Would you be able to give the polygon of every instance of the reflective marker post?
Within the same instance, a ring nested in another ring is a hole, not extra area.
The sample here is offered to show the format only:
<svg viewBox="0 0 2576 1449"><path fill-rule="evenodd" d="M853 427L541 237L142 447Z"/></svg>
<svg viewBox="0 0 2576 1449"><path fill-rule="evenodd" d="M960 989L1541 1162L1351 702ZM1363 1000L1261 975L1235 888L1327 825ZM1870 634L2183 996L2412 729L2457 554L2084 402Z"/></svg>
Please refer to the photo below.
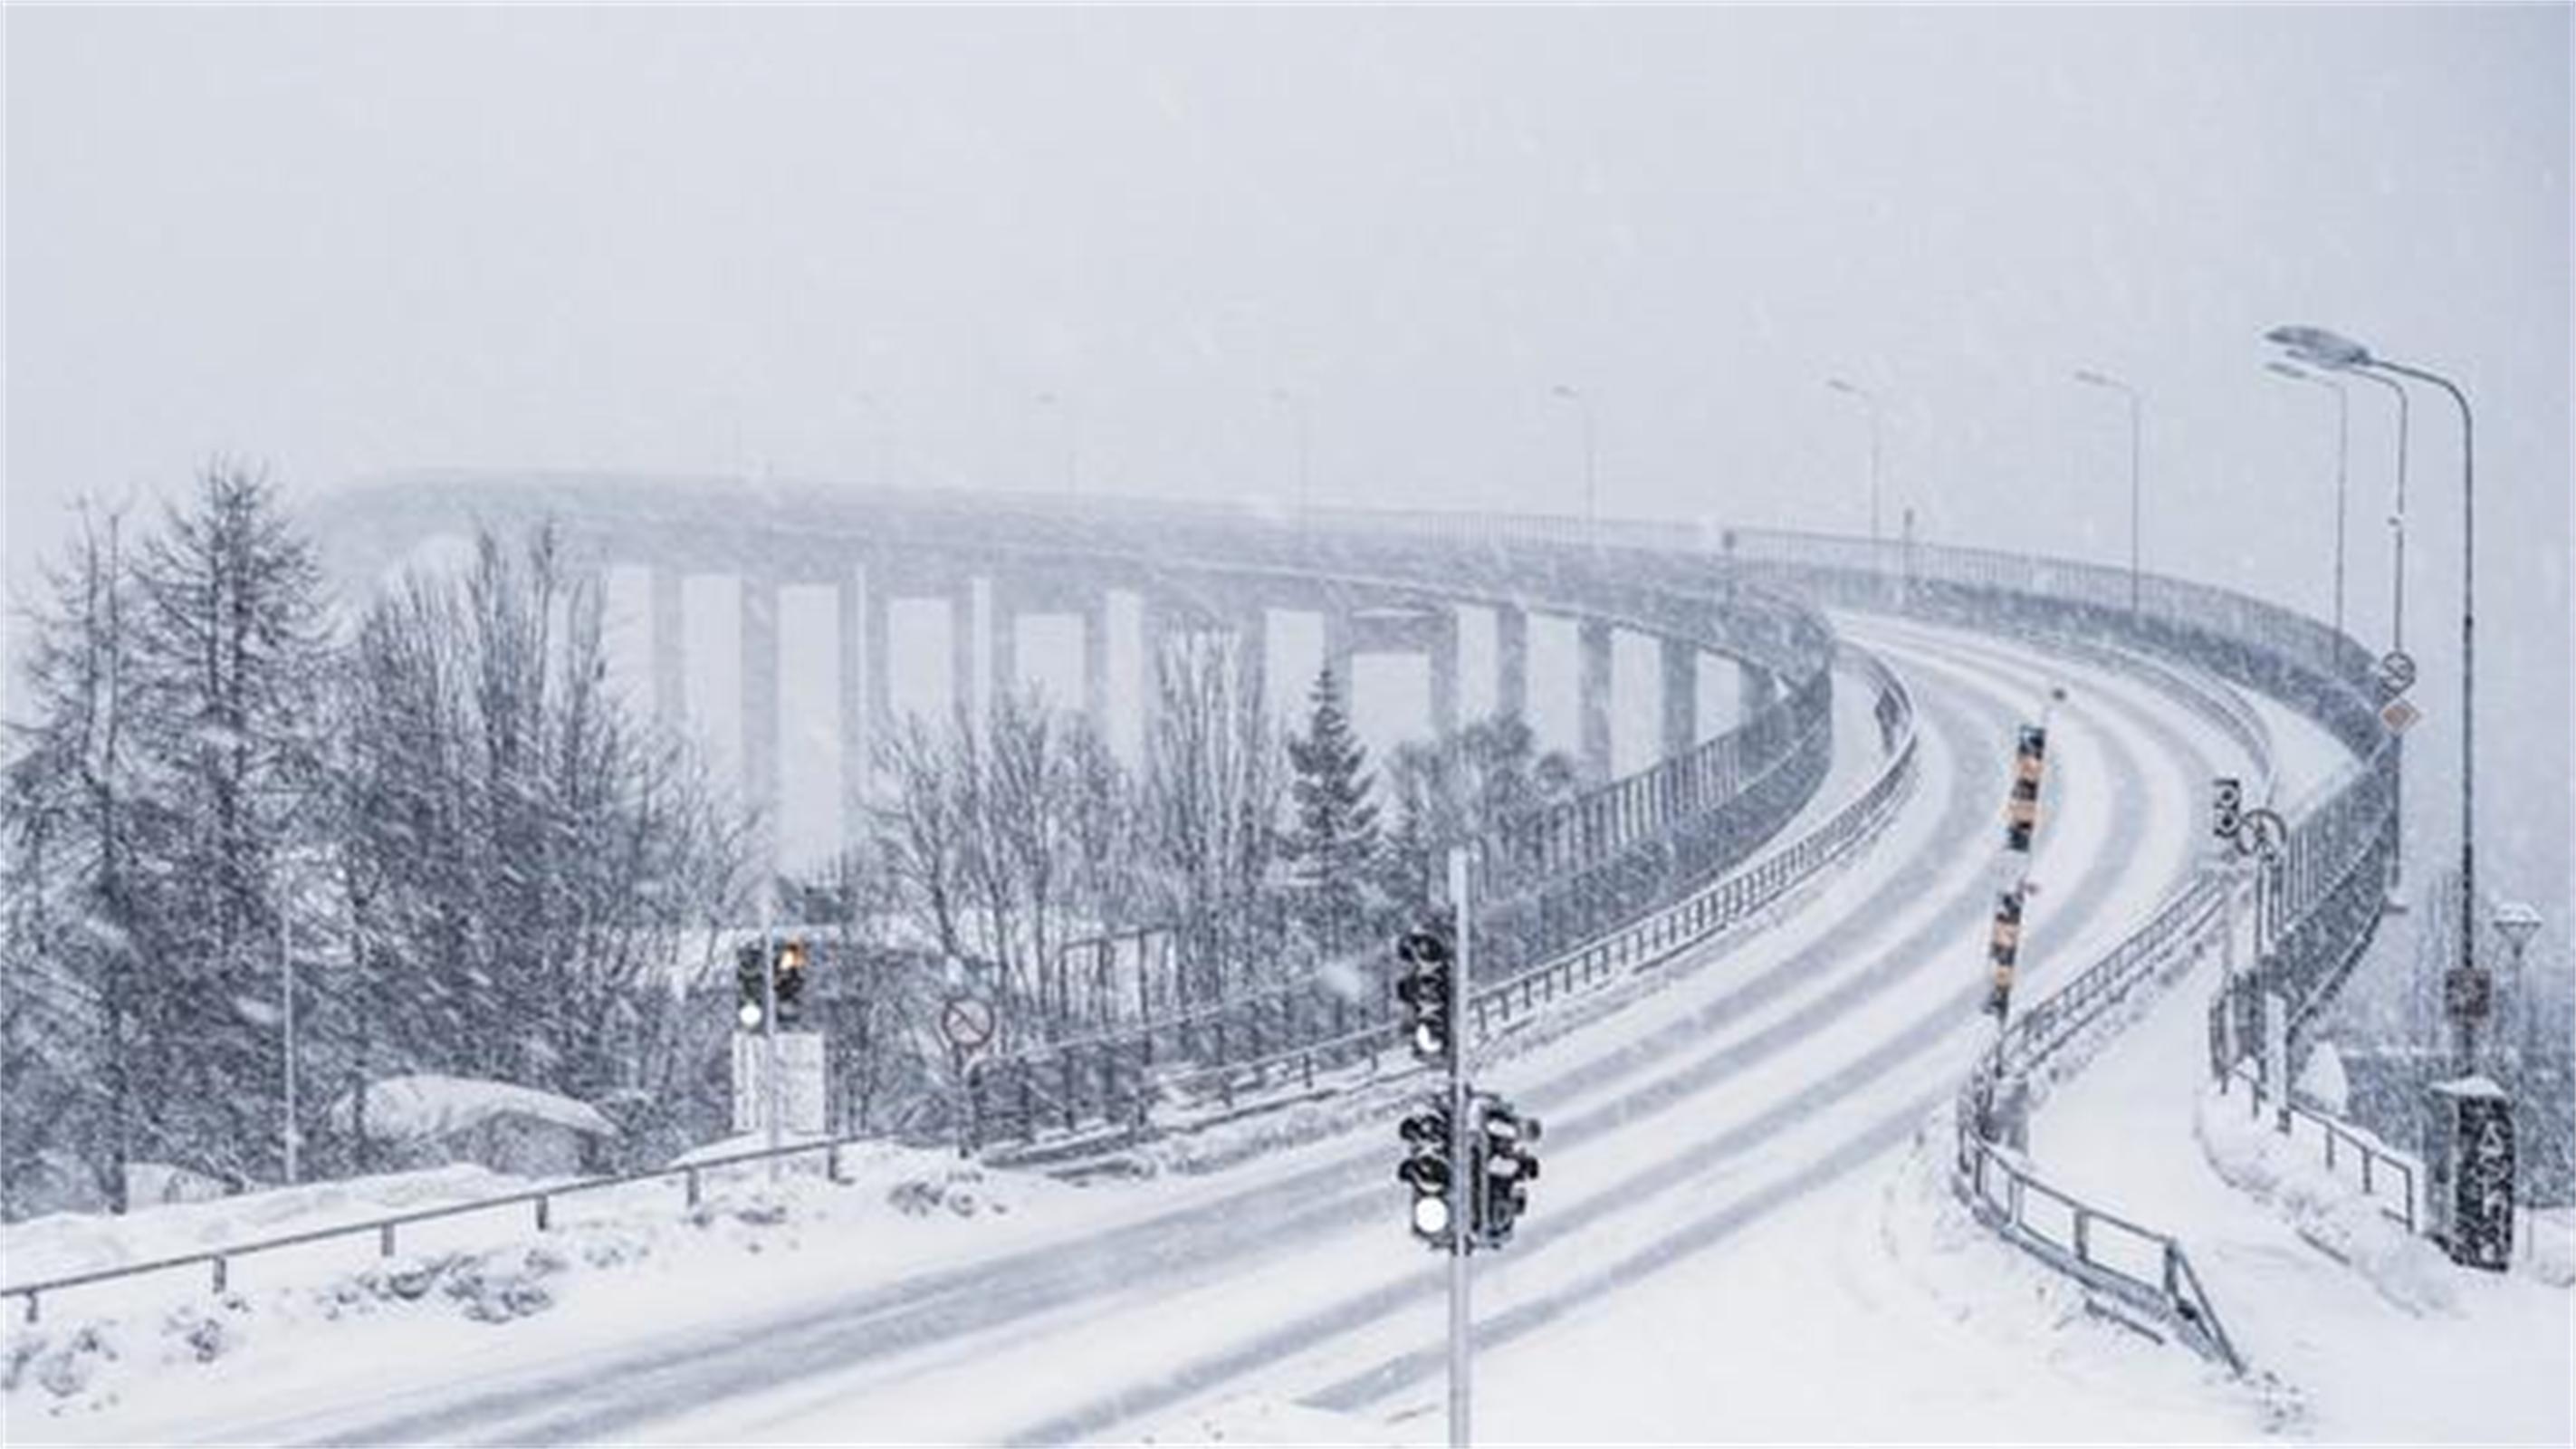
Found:
<svg viewBox="0 0 2576 1449"><path fill-rule="evenodd" d="M1450 974L1448 1090L1451 1139L1451 1229L1449 1289L1449 1442L1453 1449L1465 1449L1470 1443L1471 1326L1469 1257L1475 1225L1475 1174L1470 1152L1470 1087L1464 1066L1468 1043L1466 1009L1471 954L1468 855L1464 849L1452 849L1448 859L1449 892L1454 914L1454 941Z"/></svg>

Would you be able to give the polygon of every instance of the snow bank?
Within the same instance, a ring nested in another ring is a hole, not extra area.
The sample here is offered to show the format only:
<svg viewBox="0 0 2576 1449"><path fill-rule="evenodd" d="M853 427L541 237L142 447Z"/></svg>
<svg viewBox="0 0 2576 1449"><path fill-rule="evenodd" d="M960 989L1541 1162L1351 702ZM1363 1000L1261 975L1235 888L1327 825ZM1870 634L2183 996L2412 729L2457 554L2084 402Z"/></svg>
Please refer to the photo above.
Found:
<svg viewBox="0 0 2576 1449"><path fill-rule="evenodd" d="M958 1223L1005 1220L1032 1203L1082 1191L1044 1178L987 1171L935 1151L869 1143L843 1149L839 1182L824 1178L822 1154L787 1162L774 1183L761 1163L709 1170L694 1209L669 1182L636 1184L556 1200L553 1232L537 1233L524 1210L469 1214L449 1221L449 1242L379 1259L370 1235L238 1261L227 1292L213 1293L203 1272L183 1270L48 1295L40 1323L0 1322L0 1406L12 1421L106 1411L133 1399L189 1393L179 1375L197 1366L286 1363L318 1334L334 1335L332 1353L360 1357L401 1348L434 1322L497 1327L553 1311L597 1275L650 1264L671 1275L740 1275L744 1257L778 1257L812 1250L840 1257L858 1251L879 1271L900 1271L961 1230L1007 1248L1020 1238ZM527 1188L530 1184L470 1167L302 1188L108 1218L60 1216L12 1229L10 1281L136 1261ZM759 1145L743 1138L702 1150L710 1157ZM31 1246L47 1268L21 1264ZM351 1332L389 1337L342 1341Z"/></svg>
<svg viewBox="0 0 2576 1449"><path fill-rule="evenodd" d="M618 1137L616 1126L589 1104L550 1092L509 1083L432 1074L417 1074L391 1078L369 1085L366 1097L366 1124L369 1137L394 1140L423 1140L444 1137L503 1115L524 1116L586 1134ZM343 1095L329 1109L329 1116L339 1132L350 1132L355 1118L355 1096Z"/></svg>
<svg viewBox="0 0 2576 1449"><path fill-rule="evenodd" d="M2286 1216L2303 1239L2356 1270L2389 1302L2411 1314L2454 1313L2458 1308L2453 1268L2438 1249L2386 1215L2380 1200L2365 1195L2324 1167L2315 1142L2283 1136L2272 1127L2269 1115L2251 1120L2234 1101L2212 1091L2202 1094L2195 1116L2195 1132L2211 1164L2225 1181L2265 1202Z"/></svg>

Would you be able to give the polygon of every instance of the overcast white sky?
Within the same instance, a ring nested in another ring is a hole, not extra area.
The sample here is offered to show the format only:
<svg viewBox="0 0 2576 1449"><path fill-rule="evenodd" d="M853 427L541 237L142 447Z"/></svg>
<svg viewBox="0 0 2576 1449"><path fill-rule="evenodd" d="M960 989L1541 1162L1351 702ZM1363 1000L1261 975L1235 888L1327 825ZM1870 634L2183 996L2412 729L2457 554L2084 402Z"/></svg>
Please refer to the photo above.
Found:
<svg viewBox="0 0 2576 1449"><path fill-rule="evenodd" d="M2117 559L2126 553L2125 423L2115 400L2067 381L2077 364L2116 371L2147 391L2148 565L2328 608L2332 403L2261 373L2263 327L2312 319L2459 377L2480 406L2482 673L2500 878L2567 915L2569 692L2569 22L2567 9L1351 11L6 11L7 565L16 592L80 493L166 489L218 450L264 459L298 490L413 465L737 468L970 485L1054 485L1070 401L1086 486L1203 497L1286 492L1295 472L1281 388L1308 399L1321 498L1568 510L1579 507L1580 433L1556 382L1595 399L1605 510L1853 530L1865 524L1864 431L1824 377L1844 374L1888 399L1890 508L1917 506L1930 536ZM2457 434L2431 400L2419 408L2411 636L2429 665L2419 770L2448 774ZM2356 398L2353 616L2384 638L2387 409L2375 391Z"/></svg>

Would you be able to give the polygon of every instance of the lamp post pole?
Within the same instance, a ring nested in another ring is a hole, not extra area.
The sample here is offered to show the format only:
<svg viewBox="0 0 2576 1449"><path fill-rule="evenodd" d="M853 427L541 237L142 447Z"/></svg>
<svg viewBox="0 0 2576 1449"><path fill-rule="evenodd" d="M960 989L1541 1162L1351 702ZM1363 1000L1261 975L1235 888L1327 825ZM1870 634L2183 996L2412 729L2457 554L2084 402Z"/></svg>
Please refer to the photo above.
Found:
<svg viewBox="0 0 2576 1449"><path fill-rule="evenodd" d="M2465 977L2475 974L2475 830L2474 709L2475 638L2474 583L2474 411L2463 390L2447 377L2424 368L2373 355L2367 347L2320 327L2278 327L2266 334L2267 340L2287 348L2299 360L2338 371L2377 372L2418 380L2441 389L2457 407L2461 422L2462 479L2461 722L2461 827L2456 970ZM2463 1072L2471 1070L2475 1043L2474 1024L2462 1013L2458 1047Z"/></svg>
<svg viewBox="0 0 2576 1449"><path fill-rule="evenodd" d="M1309 415L1303 399L1284 389L1274 389L1271 395L1273 402L1289 411L1295 448L1298 507L1301 523L1308 518L1312 509L1311 482L1311 445Z"/></svg>
<svg viewBox="0 0 2576 1449"><path fill-rule="evenodd" d="M1552 395L1573 403L1580 413L1584 454L1584 515L1587 533L1597 542L1597 445L1594 416L1587 397L1570 385L1558 384L1552 388Z"/></svg>
<svg viewBox="0 0 2576 1449"><path fill-rule="evenodd" d="M1830 378L1825 385L1831 390L1849 395L1861 401L1867 413L1870 435L1869 472L1869 533L1874 566L1880 552L1882 541L1882 508L1883 414L1881 400L1873 393L1840 378Z"/></svg>
<svg viewBox="0 0 2576 1449"><path fill-rule="evenodd" d="M2136 387L2096 369L2079 369L2072 375L2076 382L2117 392L2125 398L2129 414L2129 537L2130 613L2134 619L2140 608L2142 558L2141 537L2142 502L2141 498L2142 398Z"/></svg>
<svg viewBox="0 0 2576 1449"><path fill-rule="evenodd" d="M2274 375L2332 390L2338 407L2333 579L2333 629L2339 639L2344 633L2346 589L2346 526L2349 441L2349 396L2347 387L2337 379L2320 376L2288 362L2276 360L2266 366Z"/></svg>

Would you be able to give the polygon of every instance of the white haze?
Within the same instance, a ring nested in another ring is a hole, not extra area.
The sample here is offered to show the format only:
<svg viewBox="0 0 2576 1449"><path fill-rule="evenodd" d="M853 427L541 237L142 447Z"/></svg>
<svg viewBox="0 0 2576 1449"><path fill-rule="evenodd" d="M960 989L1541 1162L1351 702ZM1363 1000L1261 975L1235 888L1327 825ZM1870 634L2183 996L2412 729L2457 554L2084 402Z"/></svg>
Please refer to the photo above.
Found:
<svg viewBox="0 0 2576 1449"><path fill-rule="evenodd" d="M1183 11L11 10L6 12L7 564L13 597L65 535L70 500L168 489L215 452L264 459L299 492L415 465L741 470L977 487L1060 488L1069 437L1082 487L1205 499L1294 493L1290 393L1309 411L1318 500L1574 512L1581 505L1578 421L1551 385L1579 387L1598 411L1603 511L1856 531L1866 525L1861 418L1821 381L1842 374L1888 399L1888 523L1912 506L1930 539L2124 558L2126 431L2115 400L2067 381L2078 364L2116 371L2147 391L2147 564L2328 611L2332 406L2260 372L2262 328L2316 320L2458 377L2480 406L2481 748L2490 880L2541 903L2562 943L2569 909L2569 16L2563 6L2496 9ZM2457 450L2446 406L2418 402L2409 640L2428 664L2410 795L2415 850L2446 849L2456 751ZM2380 393L2356 389L2350 618L2365 641L2385 639L2388 416Z"/></svg>

